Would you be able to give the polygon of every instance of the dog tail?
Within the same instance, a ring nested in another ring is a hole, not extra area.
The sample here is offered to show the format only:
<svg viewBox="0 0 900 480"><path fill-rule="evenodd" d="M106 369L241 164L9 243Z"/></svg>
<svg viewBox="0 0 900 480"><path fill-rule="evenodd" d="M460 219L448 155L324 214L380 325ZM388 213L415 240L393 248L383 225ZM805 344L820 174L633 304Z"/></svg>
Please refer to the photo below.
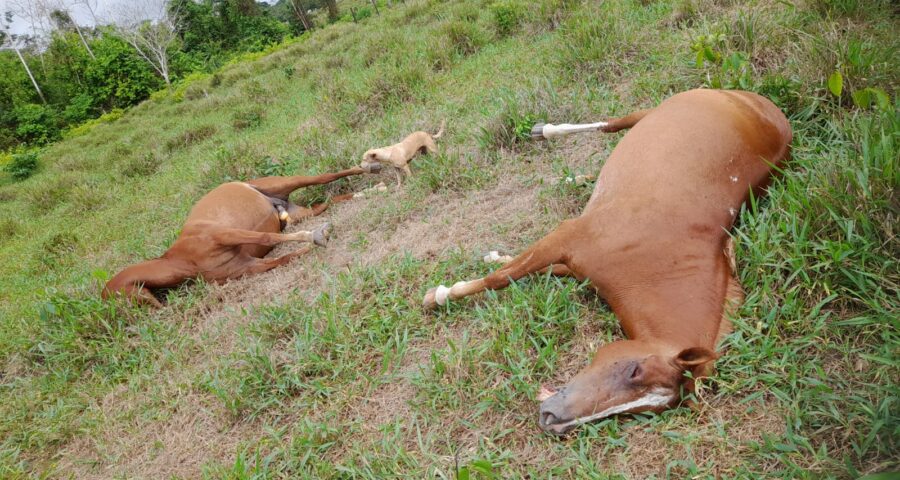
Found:
<svg viewBox="0 0 900 480"><path fill-rule="evenodd" d="M441 137L443 135L446 123L446 119L442 120L442 121L438 132L432 136L433 139L437 139Z"/></svg>

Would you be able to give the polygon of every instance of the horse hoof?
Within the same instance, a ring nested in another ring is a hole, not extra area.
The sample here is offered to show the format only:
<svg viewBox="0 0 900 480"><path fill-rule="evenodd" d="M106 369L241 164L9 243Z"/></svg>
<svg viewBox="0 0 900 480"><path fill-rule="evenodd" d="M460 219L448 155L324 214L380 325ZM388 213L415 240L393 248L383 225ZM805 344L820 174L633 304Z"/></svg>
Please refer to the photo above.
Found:
<svg viewBox="0 0 900 480"><path fill-rule="evenodd" d="M423 303L423 307L427 310L431 310L435 309L438 305L435 296L437 289L436 287L428 290L424 298Z"/></svg>
<svg viewBox="0 0 900 480"><path fill-rule="evenodd" d="M313 244L323 247L327 245L330 232L330 223L326 223L313 231Z"/></svg>
<svg viewBox="0 0 900 480"><path fill-rule="evenodd" d="M362 167L366 173L372 174L376 174L380 172L383 166L379 163L369 163Z"/></svg>

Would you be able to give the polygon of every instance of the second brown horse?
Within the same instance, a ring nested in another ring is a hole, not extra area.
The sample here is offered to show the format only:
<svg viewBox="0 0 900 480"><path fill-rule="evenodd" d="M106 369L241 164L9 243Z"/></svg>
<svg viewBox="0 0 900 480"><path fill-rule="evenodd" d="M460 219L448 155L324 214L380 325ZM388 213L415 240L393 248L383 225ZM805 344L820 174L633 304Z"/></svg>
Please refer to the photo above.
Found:
<svg viewBox="0 0 900 480"><path fill-rule="evenodd" d="M326 184L348 176L376 172L378 167L366 169L358 167L334 173L311 176L266 177L244 182L232 182L223 184L208 193L195 204L188 216L181 233L172 246L160 257L127 267L109 281L101 293L104 298L119 294L136 303L158 307L163 306L150 290L176 286L187 280L198 278L217 283L246 275L264 272L285 264L308 251L312 247L304 247L277 258L262 258L278 244L290 241L312 242L323 247L327 243L328 225L323 225L313 231L302 231L285 234L281 233L284 226L304 218L321 214L327 208L328 203L317 204L308 209L289 202L289 196L294 190L308 186ZM332 198L331 203L352 199L353 193Z"/></svg>

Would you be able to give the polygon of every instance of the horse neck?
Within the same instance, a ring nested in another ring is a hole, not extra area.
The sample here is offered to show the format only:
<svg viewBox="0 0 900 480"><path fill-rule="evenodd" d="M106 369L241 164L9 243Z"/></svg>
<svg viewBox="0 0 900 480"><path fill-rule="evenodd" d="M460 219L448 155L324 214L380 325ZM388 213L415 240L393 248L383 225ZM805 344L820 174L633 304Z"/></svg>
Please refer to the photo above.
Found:
<svg viewBox="0 0 900 480"><path fill-rule="evenodd" d="M619 318L624 332L630 339L649 341L670 345L674 348L684 348L700 346L714 350L722 327L724 303L728 284L728 273L717 266L685 277L657 279L632 289L609 303Z"/></svg>

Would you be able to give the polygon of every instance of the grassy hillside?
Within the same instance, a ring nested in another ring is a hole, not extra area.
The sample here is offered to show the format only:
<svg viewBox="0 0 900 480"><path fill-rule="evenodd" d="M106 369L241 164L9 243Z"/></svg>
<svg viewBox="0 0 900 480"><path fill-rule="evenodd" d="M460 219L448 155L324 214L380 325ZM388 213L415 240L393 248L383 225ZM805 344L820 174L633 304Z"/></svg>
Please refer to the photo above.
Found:
<svg viewBox="0 0 900 480"><path fill-rule="evenodd" d="M896 104L858 108L852 92L877 87L898 98L898 15L891 3L841 0L780 1L580 2L574 0L409 2L387 7L359 23L336 23L260 59L236 64L185 89L183 99L158 97L83 135L51 146L41 154L39 172L24 182L0 181L0 478L342 478L427 477L454 478L463 470L476 477L703 478L845 478L900 467L898 364L900 272L897 234L900 118ZM559 182L567 174L596 172L622 135L588 135L537 145L518 136L536 120L585 122L652 106L674 93L703 86L750 89L770 97L788 114L794 129L793 160L764 200L748 206L735 233L740 277L747 294L715 376L698 392L700 408L604 420L559 441L541 433L536 422L538 383L561 383L584 365L598 345L621 336L616 319L587 286L570 280L537 277L432 314L421 311L420 300L429 286L490 271L479 259L488 249L516 253L564 219L578 214L592 189ZM311 202L385 181L392 187L384 195L340 204L297 228L333 221L337 235L330 245L271 273L218 285L193 284L167 292L167 308L152 313L98 300L98 282L130 263L161 254L174 239L192 203L220 182L266 175L327 172L357 164L366 149L395 142L414 129L435 130L444 118L449 122L439 155L414 161L412 180L397 189L391 175L358 177L301 192L299 202ZM838 69L843 78L841 97L829 93L825 82Z"/></svg>

